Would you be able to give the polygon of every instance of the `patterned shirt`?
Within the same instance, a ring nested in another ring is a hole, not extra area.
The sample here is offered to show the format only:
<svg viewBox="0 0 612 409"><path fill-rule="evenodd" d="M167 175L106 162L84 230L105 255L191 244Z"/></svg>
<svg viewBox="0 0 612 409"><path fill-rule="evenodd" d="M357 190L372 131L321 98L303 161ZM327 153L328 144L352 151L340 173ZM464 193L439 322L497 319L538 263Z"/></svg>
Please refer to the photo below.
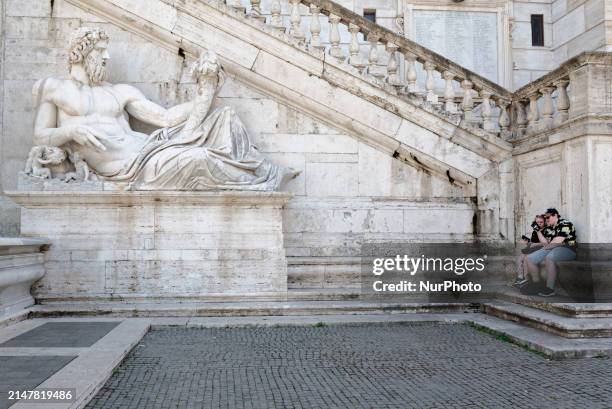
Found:
<svg viewBox="0 0 612 409"><path fill-rule="evenodd" d="M547 242L550 242L554 236L554 229L550 227L546 227L541 231ZM539 243L539 238L535 229L532 233L530 240L530 243L534 243L535 244Z"/></svg>
<svg viewBox="0 0 612 409"><path fill-rule="evenodd" d="M559 219L556 225L552 228L554 235L551 237L564 237L563 243L568 246L576 246L576 234L575 229L572 222L565 219Z"/></svg>

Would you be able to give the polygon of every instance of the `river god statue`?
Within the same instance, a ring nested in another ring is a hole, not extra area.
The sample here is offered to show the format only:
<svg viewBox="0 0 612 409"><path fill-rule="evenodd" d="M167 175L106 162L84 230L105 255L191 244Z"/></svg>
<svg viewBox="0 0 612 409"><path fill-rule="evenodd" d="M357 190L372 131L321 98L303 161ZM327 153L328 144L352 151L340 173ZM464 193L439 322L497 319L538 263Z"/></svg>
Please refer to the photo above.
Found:
<svg viewBox="0 0 612 409"><path fill-rule="evenodd" d="M274 164L260 154L250 139L243 123L231 108L225 107L209 112L214 96L224 81L224 72L214 52L205 52L194 64L191 71L197 81L197 94L193 100L167 109L149 100L135 87L125 84L111 84L107 82L108 36L102 29L82 27L76 33L69 49L70 79L48 78L37 82L33 90L38 107L35 122L34 142L40 152L49 152L56 148L65 149L67 161L78 157L78 163L64 163L64 174L68 181L72 172L81 173L85 169L99 180L125 182L134 190L210 190L225 189L270 191L277 190L282 182L296 176L295 171ZM156 131L149 135L131 130L129 123L129 115L158 127ZM33 177L49 177L49 172L38 169L29 173Z"/></svg>

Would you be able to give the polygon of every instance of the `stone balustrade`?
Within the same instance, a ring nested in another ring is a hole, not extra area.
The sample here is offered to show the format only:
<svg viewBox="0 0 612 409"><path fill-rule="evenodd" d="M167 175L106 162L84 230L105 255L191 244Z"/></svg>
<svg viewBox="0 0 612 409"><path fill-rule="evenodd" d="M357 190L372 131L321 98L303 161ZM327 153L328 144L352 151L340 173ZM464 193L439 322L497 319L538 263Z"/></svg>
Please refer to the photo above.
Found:
<svg viewBox="0 0 612 409"><path fill-rule="evenodd" d="M504 88L410 40L367 20L361 16L329 0L290 0L284 4L279 0L271 0L270 10L262 9L261 0L250 0L250 10L245 12L248 17L257 19L279 31L285 32L311 51L318 51L330 57L330 62L340 65L402 97L408 98L433 110L450 116L457 122L461 121L464 126L475 127L507 139L510 135L510 116L508 111L512 100L512 94ZM241 11L245 10L244 4L236 4L235 0L227 0L228 4ZM343 44L342 33L349 38ZM282 9L287 11L283 21Z"/></svg>
<svg viewBox="0 0 612 409"><path fill-rule="evenodd" d="M532 135L552 129L566 122L569 118L570 100L568 94L568 89L570 82L570 73L564 64L559 69L524 87L517 91L513 99L514 120L513 133L516 138Z"/></svg>
<svg viewBox="0 0 612 409"><path fill-rule="evenodd" d="M516 91L512 99L513 111L512 132L515 138L519 138L549 131L563 125L568 121L583 115L609 113L609 104L597 89L609 83L610 68L612 64L612 54L604 52L585 52L569 60L555 70Z"/></svg>

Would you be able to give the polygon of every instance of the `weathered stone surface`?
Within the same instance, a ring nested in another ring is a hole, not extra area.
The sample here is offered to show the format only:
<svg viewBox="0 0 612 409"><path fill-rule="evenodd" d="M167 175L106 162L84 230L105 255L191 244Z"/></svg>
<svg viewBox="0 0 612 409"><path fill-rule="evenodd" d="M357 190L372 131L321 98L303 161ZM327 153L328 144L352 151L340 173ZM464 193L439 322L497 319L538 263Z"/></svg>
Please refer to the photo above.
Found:
<svg viewBox="0 0 612 409"><path fill-rule="evenodd" d="M48 275L37 284L36 295L40 299L57 298L68 299L81 297L98 299L151 297L156 298L186 296L203 298L220 295L283 297L287 289L287 266L283 241L281 208L291 195L283 193L198 193L176 192L141 193L111 192L16 192L11 198L22 205L23 234L48 237L52 244L46 264Z"/></svg>
<svg viewBox="0 0 612 409"><path fill-rule="evenodd" d="M34 304L34 299L29 292L33 283L45 275L44 258L41 249L47 247L50 241L41 239L19 238L0 238L0 321L9 316L21 310Z"/></svg>

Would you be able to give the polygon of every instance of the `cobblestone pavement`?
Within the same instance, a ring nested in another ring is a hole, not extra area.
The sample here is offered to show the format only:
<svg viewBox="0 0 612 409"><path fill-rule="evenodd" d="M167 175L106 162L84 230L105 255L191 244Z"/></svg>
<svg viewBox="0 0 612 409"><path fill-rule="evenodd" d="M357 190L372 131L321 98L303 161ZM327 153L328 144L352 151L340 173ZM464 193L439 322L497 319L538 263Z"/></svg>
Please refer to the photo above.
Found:
<svg viewBox="0 0 612 409"><path fill-rule="evenodd" d="M90 404L88 408L334 408L519 408L612 408L612 365L609 359L591 359L552 361L464 325L430 324L404 325L371 325L349 326L214 329L169 329L151 331L132 352Z"/></svg>

